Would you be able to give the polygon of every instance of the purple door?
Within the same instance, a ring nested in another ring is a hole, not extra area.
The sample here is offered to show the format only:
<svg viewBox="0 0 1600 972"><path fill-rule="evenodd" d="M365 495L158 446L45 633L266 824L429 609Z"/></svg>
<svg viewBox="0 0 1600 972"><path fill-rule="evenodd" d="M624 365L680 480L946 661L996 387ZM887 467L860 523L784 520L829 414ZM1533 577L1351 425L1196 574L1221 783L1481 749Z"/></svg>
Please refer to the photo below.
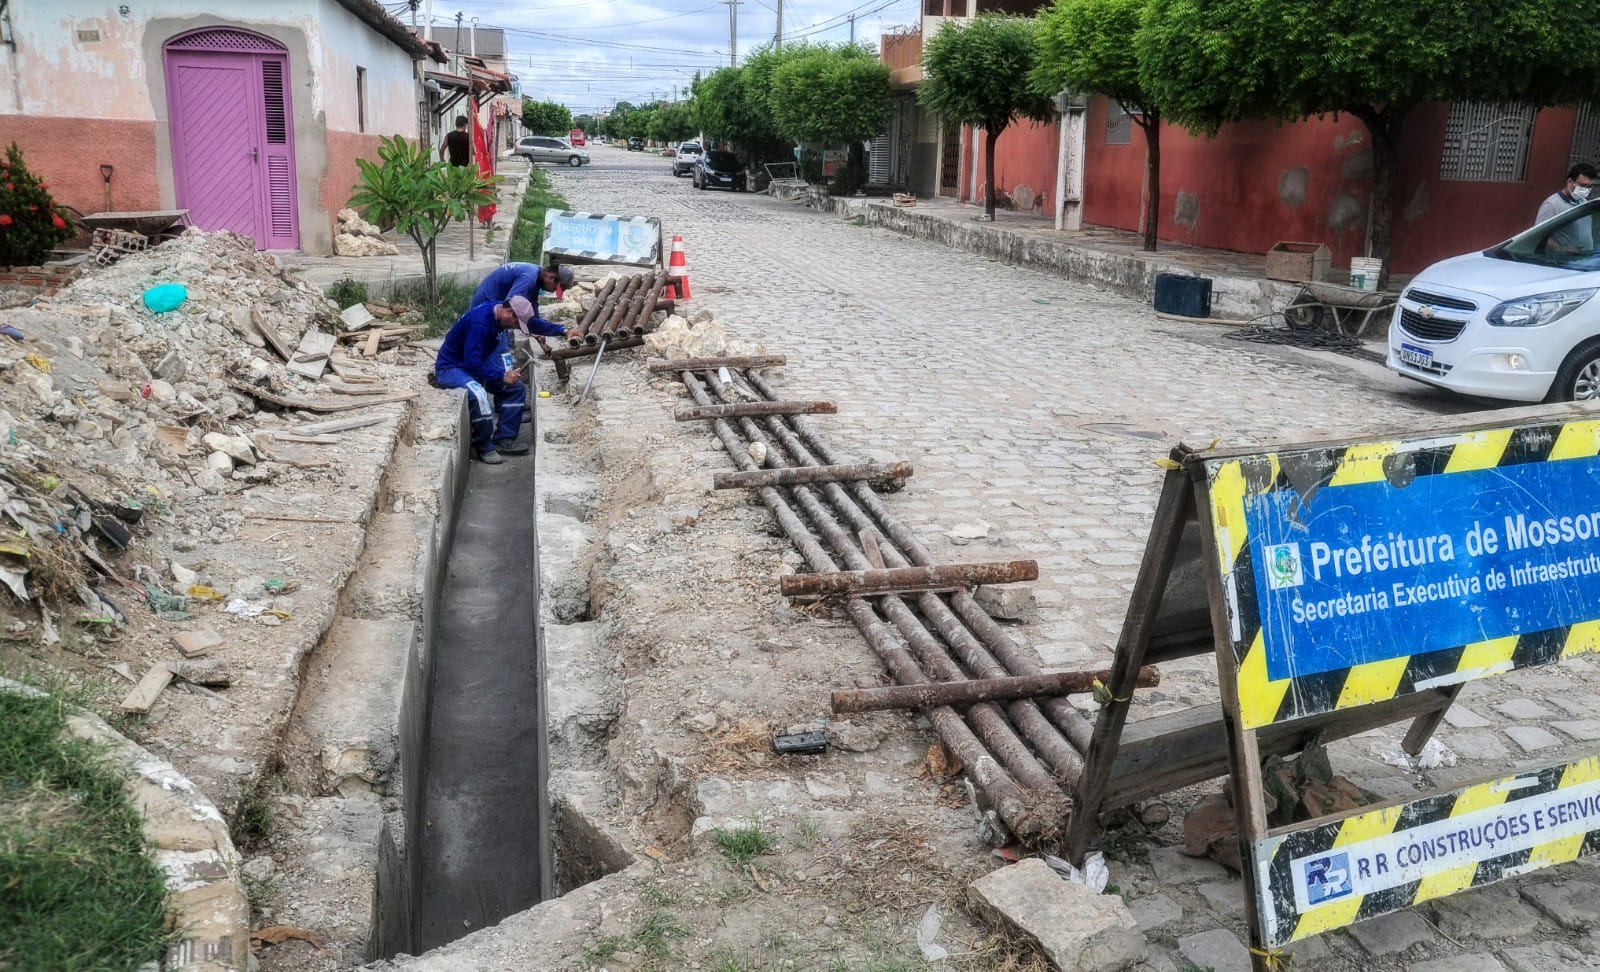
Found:
<svg viewBox="0 0 1600 972"><path fill-rule="evenodd" d="M296 193L289 94L286 84L287 52L271 39L239 30L207 29L182 35L166 44L165 61L177 205L189 209L192 223L205 230L229 230L252 237L261 249L294 249L298 247Z"/></svg>

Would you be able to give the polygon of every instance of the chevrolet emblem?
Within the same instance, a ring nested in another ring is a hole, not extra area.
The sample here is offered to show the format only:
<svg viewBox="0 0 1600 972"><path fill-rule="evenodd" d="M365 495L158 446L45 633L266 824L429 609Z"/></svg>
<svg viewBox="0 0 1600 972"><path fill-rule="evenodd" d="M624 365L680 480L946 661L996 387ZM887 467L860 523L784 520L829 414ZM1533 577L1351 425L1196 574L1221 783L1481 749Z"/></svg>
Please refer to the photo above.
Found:
<svg viewBox="0 0 1600 972"><path fill-rule="evenodd" d="M1435 309L1431 306L1423 306L1418 312L1421 317L1426 320L1432 320L1435 316Z"/></svg>

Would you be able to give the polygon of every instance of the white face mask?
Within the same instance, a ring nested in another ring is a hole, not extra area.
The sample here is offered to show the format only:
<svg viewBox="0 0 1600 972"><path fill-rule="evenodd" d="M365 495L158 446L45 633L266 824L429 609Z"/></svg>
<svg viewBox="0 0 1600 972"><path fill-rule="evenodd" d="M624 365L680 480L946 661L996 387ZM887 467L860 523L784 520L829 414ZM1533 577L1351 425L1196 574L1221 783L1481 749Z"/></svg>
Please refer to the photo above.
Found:
<svg viewBox="0 0 1600 972"><path fill-rule="evenodd" d="M1578 202L1586 201L1589 197L1592 190L1592 186L1576 185L1571 191L1571 195L1574 200Z"/></svg>

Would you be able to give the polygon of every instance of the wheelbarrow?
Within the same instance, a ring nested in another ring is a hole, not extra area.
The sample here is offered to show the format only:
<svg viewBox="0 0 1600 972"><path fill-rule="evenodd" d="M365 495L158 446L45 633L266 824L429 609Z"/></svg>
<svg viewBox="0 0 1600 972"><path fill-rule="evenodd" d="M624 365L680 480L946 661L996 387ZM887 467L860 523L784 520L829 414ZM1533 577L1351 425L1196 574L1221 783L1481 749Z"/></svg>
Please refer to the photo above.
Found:
<svg viewBox="0 0 1600 972"><path fill-rule="evenodd" d="M1387 322L1398 300L1398 293L1366 290L1339 284L1311 281L1304 284L1282 313L1292 327L1311 329L1320 328L1360 338L1374 320Z"/></svg>
<svg viewBox="0 0 1600 972"><path fill-rule="evenodd" d="M81 221L91 229L114 229L138 233L151 239L152 243L160 242L179 236L182 231L180 224L187 222L189 210L185 209L163 211L99 212L82 216Z"/></svg>

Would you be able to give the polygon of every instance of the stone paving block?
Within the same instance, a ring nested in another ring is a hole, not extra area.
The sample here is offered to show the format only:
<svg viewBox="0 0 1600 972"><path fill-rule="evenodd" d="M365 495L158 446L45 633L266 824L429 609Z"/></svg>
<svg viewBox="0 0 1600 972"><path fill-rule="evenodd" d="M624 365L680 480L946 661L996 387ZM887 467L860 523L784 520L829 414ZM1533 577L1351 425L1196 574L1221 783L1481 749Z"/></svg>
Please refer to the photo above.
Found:
<svg viewBox="0 0 1600 972"><path fill-rule="evenodd" d="M1458 703L1451 706L1444 716L1444 720L1453 727L1462 729L1479 728L1488 726L1492 723L1471 709Z"/></svg>
<svg viewBox="0 0 1600 972"><path fill-rule="evenodd" d="M1332 949L1327 943L1326 936L1316 936L1291 943L1284 948L1294 961L1293 968L1306 969L1317 969L1324 968L1333 955Z"/></svg>
<svg viewBox="0 0 1600 972"><path fill-rule="evenodd" d="M1182 918L1184 909L1166 895L1157 893L1128 902L1129 909L1143 932L1148 933Z"/></svg>
<svg viewBox="0 0 1600 972"><path fill-rule="evenodd" d="M1586 931L1600 923L1600 884L1579 880L1562 880L1550 882L1525 885L1521 889L1522 896L1552 920L1566 928L1577 931Z"/></svg>
<svg viewBox="0 0 1600 972"><path fill-rule="evenodd" d="M1348 932L1371 956L1382 957L1403 952L1420 943L1432 941L1436 938L1433 930L1421 916L1409 911L1401 911L1354 924L1348 928Z"/></svg>
<svg viewBox="0 0 1600 972"><path fill-rule="evenodd" d="M1592 741L1600 739L1600 720L1581 720L1579 721L1565 721L1555 722L1551 724L1556 729L1581 741Z"/></svg>
<svg viewBox="0 0 1600 972"><path fill-rule="evenodd" d="M1560 744L1560 739L1544 729L1534 726L1513 726L1505 729L1505 733L1523 750L1530 753L1556 746Z"/></svg>
<svg viewBox="0 0 1600 972"><path fill-rule="evenodd" d="M1600 972L1600 957L1589 955L1567 944L1555 942L1544 942L1539 944L1514 947L1503 950L1500 954L1506 966L1513 972L1587 972Z"/></svg>
<svg viewBox="0 0 1600 972"><path fill-rule="evenodd" d="M1479 952L1457 955L1414 963L1410 965L1408 972L1505 972L1506 967L1493 953Z"/></svg>
<svg viewBox="0 0 1600 972"><path fill-rule="evenodd" d="M1244 918L1246 910L1245 892L1243 882L1239 880L1224 882L1214 882L1201 885L1198 890L1212 911L1225 918Z"/></svg>
<svg viewBox="0 0 1600 972"><path fill-rule="evenodd" d="M1572 692L1568 682L1563 682L1561 690L1550 694L1547 700L1575 716L1593 716L1600 712L1600 695L1590 692ZM1569 669L1580 663L1580 659L1573 659L1563 663L1562 668Z"/></svg>
<svg viewBox="0 0 1600 972"><path fill-rule="evenodd" d="M1509 718L1521 720L1541 720L1551 718L1553 714L1550 710L1529 699L1519 698L1495 704L1493 708Z"/></svg>
<svg viewBox="0 0 1600 972"><path fill-rule="evenodd" d="M1208 859L1187 857L1177 847L1164 847L1151 851L1149 857L1158 881L1165 886L1221 880L1229 876L1229 871L1221 865Z"/></svg>
<svg viewBox="0 0 1600 972"><path fill-rule="evenodd" d="M1499 940L1517 938L1531 933L1539 923L1539 913L1522 901L1516 889L1505 884L1463 892L1433 902L1437 925L1444 935L1456 939L1470 938Z"/></svg>
<svg viewBox="0 0 1600 972"><path fill-rule="evenodd" d="M1485 761L1505 758L1510 753L1500 735L1493 730L1483 729L1449 733L1443 740L1457 754L1470 754L1474 761Z"/></svg>
<svg viewBox="0 0 1600 972"><path fill-rule="evenodd" d="M1226 929L1218 928L1180 938L1178 942L1180 952L1195 968L1217 972L1251 972L1251 959L1247 948L1234 933Z"/></svg>

